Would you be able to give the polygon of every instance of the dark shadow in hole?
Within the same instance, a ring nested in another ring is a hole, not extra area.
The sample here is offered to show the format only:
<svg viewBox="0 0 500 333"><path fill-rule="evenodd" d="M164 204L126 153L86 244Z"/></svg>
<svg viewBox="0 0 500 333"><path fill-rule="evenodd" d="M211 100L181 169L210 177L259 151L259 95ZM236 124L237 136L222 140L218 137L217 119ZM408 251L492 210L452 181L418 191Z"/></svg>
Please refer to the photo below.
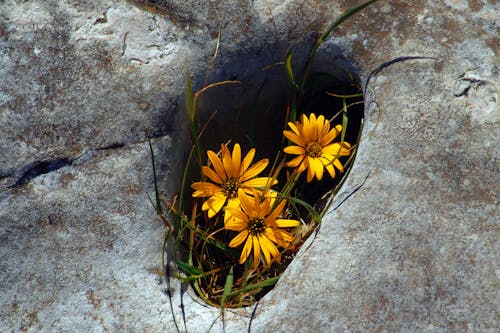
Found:
<svg viewBox="0 0 500 333"><path fill-rule="evenodd" d="M260 53L260 58L252 58L251 51L238 55L221 55L221 61L216 66L210 78L210 83L239 78L241 85L230 84L208 89L201 99L197 120L199 129L208 124L201 138L202 151L210 150L219 151L221 143L229 143L230 150L234 143L240 143L243 155L255 146L257 150L255 160L267 157L272 161L281 147L286 114L294 91L283 65L275 65L278 61L276 51L278 45L271 45ZM304 95L298 99L298 110L306 114L312 113L324 115L328 120L340 112L343 106L342 99L325 94L331 92L341 95L361 94L359 79L353 67L341 54L341 50L332 44L318 52L311 67L311 73L307 82ZM296 187L306 189L301 193L297 193L299 197L313 204L322 196L337 185L344 176L336 169L336 176L333 180L326 172L321 182L314 181L305 186L300 185ZM349 119L345 140L354 145L358 139L364 112L363 97L348 98L346 104L361 103L348 108ZM310 48L306 44L296 46L297 51L294 55L296 72L300 72ZM342 122L342 116L333 119L332 126ZM305 184L305 175L299 181ZM198 179L199 175L193 174L193 179ZM206 165L206 153L203 157ZM247 65L244 60L250 60Z"/></svg>

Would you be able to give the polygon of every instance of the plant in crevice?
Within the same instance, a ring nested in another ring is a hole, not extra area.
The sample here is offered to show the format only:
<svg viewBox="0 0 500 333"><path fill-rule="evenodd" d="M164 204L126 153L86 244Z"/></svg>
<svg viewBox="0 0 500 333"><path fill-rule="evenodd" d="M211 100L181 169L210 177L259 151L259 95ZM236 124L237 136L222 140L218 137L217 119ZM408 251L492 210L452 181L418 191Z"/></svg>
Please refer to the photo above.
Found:
<svg viewBox="0 0 500 333"><path fill-rule="evenodd" d="M221 86L241 84L237 81L225 81L209 84L194 93L188 73L185 95L192 146L189 152L179 194L173 202L167 202L168 214L162 207L163 203L155 179L157 212L167 226L163 248L165 257L168 241L172 241L176 252L173 257L179 269L176 277L191 284L198 296L208 304L222 308L250 306L276 283L288 263L292 260L307 236L320 221L326 205L317 202L325 192L337 189L341 182L338 176L349 168L357 147L359 129L353 129L349 121L361 116L352 114L351 109L363 103L361 90L354 80L347 85L337 85L336 89L322 88L312 82L318 78L311 71L311 63L318 49L338 25L376 0L372 0L347 11L319 37L298 80L291 66L294 43L285 57L284 66L292 87L291 98L283 109L275 111L282 113L285 125L276 141L281 143L279 150L255 161L259 147L247 147L229 138L228 142L220 143L220 151L203 149L203 133L209 122L200 126L196 119L204 94ZM154 155L151 151L154 167Z"/></svg>

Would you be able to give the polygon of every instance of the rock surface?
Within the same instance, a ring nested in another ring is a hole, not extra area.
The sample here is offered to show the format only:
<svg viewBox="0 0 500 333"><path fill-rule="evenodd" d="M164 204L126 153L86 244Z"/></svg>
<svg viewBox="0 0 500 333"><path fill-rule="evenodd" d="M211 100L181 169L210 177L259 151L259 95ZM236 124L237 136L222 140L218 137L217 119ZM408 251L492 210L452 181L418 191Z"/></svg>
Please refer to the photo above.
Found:
<svg viewBox="0 0 500 333"><path fill-rule="evenodd" d="M0 3L0 208L0 332L177 332L175 325L190 332L396 332L495 332L499 331L498 203L498 143L499 131L498 86L500 6L496 1L380 1L342 25L321 51L325 60L337 49L354 65L363 83L375 67L399 57L416 55L437 58L397 62L376 73L366 87L365 127L354 167L315 237L310 239L274 288L255 308L227 311L222 322L219 310L202 305L173 280L173 315L159 275L163 228L149 201L153 188L147 137L151 138L157 155L160 181L168 198L176 193L187 141L187 128L180 110L187 66L194 75L194 85L200 88L216 46L218 29L222 29L220 51L209 80L262 79L260 69L283 59L281 51L314 21L314 30L319 32L341 12L359 2L250 1L232 4L176 1L115 2L4 1ZM185 322L180 309L181 301L185 310Z"/></svg>

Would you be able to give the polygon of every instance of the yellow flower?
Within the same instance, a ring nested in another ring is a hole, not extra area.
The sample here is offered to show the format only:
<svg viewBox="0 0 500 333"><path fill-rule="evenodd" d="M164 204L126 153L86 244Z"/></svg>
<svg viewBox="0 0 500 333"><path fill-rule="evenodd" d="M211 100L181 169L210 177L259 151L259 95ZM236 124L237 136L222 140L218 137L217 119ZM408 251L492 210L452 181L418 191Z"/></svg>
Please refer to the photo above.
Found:
<svg viewBox="0 0 500 333"><path fill-rule="evenodd" d="M239 206L238 191L250 192L252 188L262 188L273 185L278 181L273 181L268 177L255 177L266 168L269 162L268 159L262 159L250 167L255 155L255 149L251 149L245 157L241 161L241 149L239 144L235 144L233 150L232 155L226 144L221 145L222 158L219 158L216 153L210 150L207 151L208 158L212 165L213 169L208 166L202 166L202 173L212 182L196 182L191 185L194 190L193 197L210 197L203 203L202 210L208 211L209 219L219 212L226 203L230 206L235 207Z"/></svg>
<svg viewBox="0 0 500 333"><path fill-rule="evenodd" d="M302 122L296 121L295 123L289 122L288 126L292 129L283 131L284 136L297 145L285 147L284 152L290 154L299 155L286 164L290 167L297 167L297 172L301 173L307 169L307 182L311 182L315 176L320 181L323 176L324 168L328 171L331 177L335 178L335 171L334 166L343 173L343 166L337 158L341 156L349 156L351 145L344 141L342 147L340 142L330 143L342 132L342 125L337 125L330 131L330 122L322 115L316 118L316 114L312 113L309 118L302 113Z"/></svg>
<svg viewBox="0 0 500 333"><path fill-rule="evenodd" d="M280 255L275 243L284 248L288 247L295 237L281 228L295 227L299 225L299 221L291 219L284 219L278 218L286 204L284 199L272 210L276 198L267 196L263 199L257 191L253 191L253 197L243 193L240 197L241 204L238 209L231 207L227 207L232 217L225 225L225 229L236 231L240 233L228 243L230 247L238 247L245 241L239 261L240 265L246 261L253 249L253 265L256 267L260 260L260 254L263 254L267 264L271 264L271 257L276 258L279 263Z"/></svg>

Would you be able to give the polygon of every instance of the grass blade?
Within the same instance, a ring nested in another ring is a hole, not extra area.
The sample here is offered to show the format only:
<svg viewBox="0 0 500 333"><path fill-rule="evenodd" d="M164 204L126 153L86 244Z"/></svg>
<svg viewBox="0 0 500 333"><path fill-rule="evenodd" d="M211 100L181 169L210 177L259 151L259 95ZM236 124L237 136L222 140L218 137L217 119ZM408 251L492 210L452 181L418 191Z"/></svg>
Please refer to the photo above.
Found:
<svg viewBox="0 0 500 333"><path fill-rule="evenodd" d="M311 52L306 64L302 77L301 85L300 86L300 90L303 90L310 68L313 59L318 49L330 35L332 31L345 21L352 16L365 8L378 0L369 0L357 6L351 8L343 12L341 16L334 21L321 36L317 39L316 43Z"/></svg>
<svg viewBox="0 0 500 333"><path fill-rule="evenodd" d="M285 68L291 82L295 89L299 90L299 85L295 82L293 70L292 65L292 56L293 50L295 46L299 41L302 37L306 31L310 30L314 23L310 23L307 28L301 33L299 35L292 43L286 54L285 59Z"/></svg>
<svg viewBox="0 0 500 333"><path fill-rule="evenodd" d="M362 93L356 94L346 95L338 94L327 92L326 93L326 94L334 97L343 98L356 98L363 97L363 95Z"/></svg>
<svg viewBox="0 0 500 333"><path fill-rule="evenodd" d="M293 51L292 47L287 54L285 60L285 68L291 83L294 87L294 88L298 90L299 89L299 85L295 82L293 70L291 60L292 62L292 49Z"/></svg>
<svg viewBox="0 0 500 333"><path fill-rule="evenodd" d="M192 83L189 71L188 69L186 76L185 101L187 114L188 114L188 120L190 128L191 133L191 137L192 143L195 148L197 154L198 162L201 163L202 159L201 155L201 151L198 138L198 132L196 124L195 116L196 112L196 99L195 95L192 90Z"/></svg>
<svg viewBox="0 0 500 333"><path fill-rule="evenodd" d="M152 147L151 141L148 137L148 142L150 150L152 165L154 181L155 194L156 204L155 208L158 215L162 215L163 213L159 192L157 181L157 177L155 163L155 158L154 151Z"/></svg>
<svg viewBox="0 0 500 333"><path fill-rule="evenodd" d="M330 25L327 29L319 38L317 44L321 45L329 36L333 30L349 18L358 12L362 10L371 4L377 1L378 0L369 0L357 6L351 8L345 11L344 12L341 16Z"/></svg>
<svg viewBox="0 0 500 333"><path fill-rule="evenodd" d="M195 114L194 95L192 89L192 83L189 70L187 70L186 77L185 99L186 109L188 115L188 119L190 123L194 123L195 119Z"/></svg>
<svg viewBox="0 0 500 333"><path fill-rule="evenodd" d="M341 142L341 147L342 147L344 142L345 136L346 130L347 132L348 120L348 116L346 103L346 99L343 99L343 107L344 111L342 114L342 123Z"/></svg>

